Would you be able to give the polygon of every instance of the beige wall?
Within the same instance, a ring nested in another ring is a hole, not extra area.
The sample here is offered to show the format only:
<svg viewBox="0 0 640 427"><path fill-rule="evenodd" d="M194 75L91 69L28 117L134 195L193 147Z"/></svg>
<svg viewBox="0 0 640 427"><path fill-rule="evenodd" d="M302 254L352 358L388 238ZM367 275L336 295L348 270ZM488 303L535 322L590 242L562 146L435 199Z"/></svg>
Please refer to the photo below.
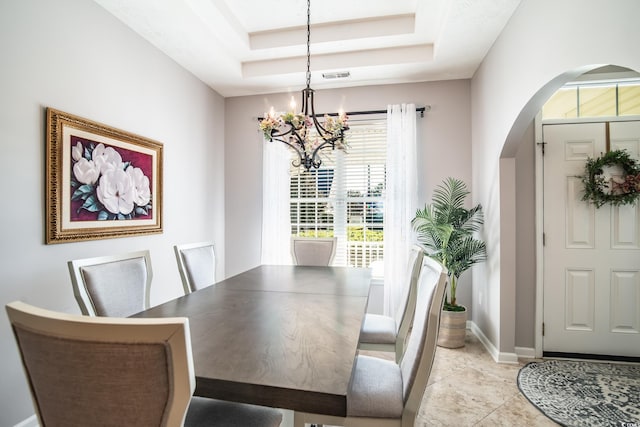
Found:
<svg viewBox="0 0 640 427"><path fill-rule="evenodd" d="M0 212L0 306L17 299L49 309L79 314L72 290L66 263L72 259L150 248L153 268L152 303L156 304L179 295L182 291L172 248L175 243L209 239L215 241L221 257L219 274L224 276L224 121L224 99L126 27L94 2L83 0L18 0L0 2L0 131L0 193L2 197ZM49 106L159 141L164 144L164 233L152 236L49 245L44 244L44 220L45 110ZM0 426L11 426L35 414L7 318L3 313L0 320Z"/></svg>
<svg viewBox="0 0 640 427"><path fill-rule="evenodd" d="M532 122L524 134L515 158L516 218L516 244L515 309L516 318L515 325L515 347L534 348L535 343L534 336L535 328L534 324L536 303L536 230L535 179L535 152L534 127Z"/></svg>

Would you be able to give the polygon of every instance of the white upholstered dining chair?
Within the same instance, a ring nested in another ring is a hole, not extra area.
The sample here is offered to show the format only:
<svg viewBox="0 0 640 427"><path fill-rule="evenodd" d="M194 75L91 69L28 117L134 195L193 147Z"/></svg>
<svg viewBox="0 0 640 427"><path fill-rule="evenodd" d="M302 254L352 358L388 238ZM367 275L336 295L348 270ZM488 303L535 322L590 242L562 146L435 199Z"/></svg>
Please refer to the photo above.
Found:
<svg viewBox="0 0 640 427"><path fill-rule="evenodd" d="M365 350L395 352L395 361L400 362L405 350L405 341L413 322L415 311L418 279L421 270L424 252L418 245L412 245L405 274L401 297L394 317L367 313L364 319L360 335L358 348Z"/></svg>
<svg viewBox="0 0 640 427"><path fill-rule="evenodd" d="M150 302L150 288L153 275L149 250L128 253L81 259L69 261L68 265L75 297L83 314L93 316L126 317L149 308Z"/></svg>
<svg viewBox="0 0 640 427"><path fill-rule="evenodd" d="M335 256L337 240L337 237L327 238L303 237L291 236L291 252L293 259L294 265L315 266L330 266Z"/></svg>
<svg viewBox="0 0 640 427"><path fill-rule="evenodd" d="M187 294L211 285L215 283L215 266L216 260L213 242L201 242L194 243L175 245L174 250L185 294Z"/></svg>
<svg viewBox="0 0 640 427"><path fill-rule="evenodd" d="M276 427L282 423L282 413L276 409L196 397L192 398L195 385L188 318L164 318L144 319L93 317L64 314L42 309L20 302L13 302L6 306L40 426L84 426L88 425L137 426L190 427L210 426L237 427L243 426Z"/></svg>
<svg viewBox="0 0 640 427"><path fill-rule="evenodd" d="M416 311L412 330L409 336L405 353L400 363L364 355L357 355L346 396L347 417L339 417L323 414L296 412L294 416L294 427L302 427L308 423L319 423L336 426L371 427L413 427L425 391L435 355L439 323L447 280L447 270L435 260L424 256L417 289Z"/></svg>

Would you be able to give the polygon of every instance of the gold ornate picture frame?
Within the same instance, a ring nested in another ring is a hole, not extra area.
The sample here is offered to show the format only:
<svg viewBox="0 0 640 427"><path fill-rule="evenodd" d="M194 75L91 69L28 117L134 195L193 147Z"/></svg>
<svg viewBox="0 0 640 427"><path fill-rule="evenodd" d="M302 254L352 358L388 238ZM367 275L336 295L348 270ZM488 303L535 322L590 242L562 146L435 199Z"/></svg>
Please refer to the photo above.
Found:
<svg viewBox="0 0 640 427"><path fill-rule="evenodd" d="M162 233L162 179L163 145L156 141L111 127L51 108L47 108L46 143L46 244L92 240Z"/></svg>

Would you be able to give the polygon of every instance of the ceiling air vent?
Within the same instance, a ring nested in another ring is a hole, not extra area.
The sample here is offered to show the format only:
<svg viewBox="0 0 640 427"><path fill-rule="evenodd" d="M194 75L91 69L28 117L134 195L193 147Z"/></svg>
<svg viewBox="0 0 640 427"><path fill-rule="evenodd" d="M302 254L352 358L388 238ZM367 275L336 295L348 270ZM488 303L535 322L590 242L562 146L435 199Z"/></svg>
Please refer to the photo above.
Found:
<svg viewBox="0 0 640 427"><path fill-rule="evenodd" d="M350 77L350 72L348 71L339 71L341 72L323 73L322 75L324 79L337 79Z"/></svg>

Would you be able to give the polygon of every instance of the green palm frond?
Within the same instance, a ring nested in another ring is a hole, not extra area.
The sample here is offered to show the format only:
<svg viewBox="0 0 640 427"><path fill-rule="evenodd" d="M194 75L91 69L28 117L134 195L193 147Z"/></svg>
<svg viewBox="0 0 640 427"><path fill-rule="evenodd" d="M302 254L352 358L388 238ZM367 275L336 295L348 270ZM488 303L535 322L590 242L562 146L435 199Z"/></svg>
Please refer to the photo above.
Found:
<svg viewBox="0 0 640 427"><path fill-rule="evenodd" d="M452 278L452 285L457 282L460 275L473 265L486 260L486 244L482 241L474 238L474 233L479 232L484 221L481 204L479 204L467 210L464 205L465 199L470 193L463 181L449 177L434 190L432 202L416 212L416 216L412 221L412 226L416 232L418 241L432 258L436 259L446 266ZM450 286L451 301L455 306L455 286Z"/></svg>
<svg viewBox="0 0 640 427"><path fill-rule="evenodd" d="M450 268L453 274L457 277L473 265L486 260L486 244L482 241L476 239L471 236L464 237L464 239L456 241L449 245L450 258L448 268Z"/></svg>

